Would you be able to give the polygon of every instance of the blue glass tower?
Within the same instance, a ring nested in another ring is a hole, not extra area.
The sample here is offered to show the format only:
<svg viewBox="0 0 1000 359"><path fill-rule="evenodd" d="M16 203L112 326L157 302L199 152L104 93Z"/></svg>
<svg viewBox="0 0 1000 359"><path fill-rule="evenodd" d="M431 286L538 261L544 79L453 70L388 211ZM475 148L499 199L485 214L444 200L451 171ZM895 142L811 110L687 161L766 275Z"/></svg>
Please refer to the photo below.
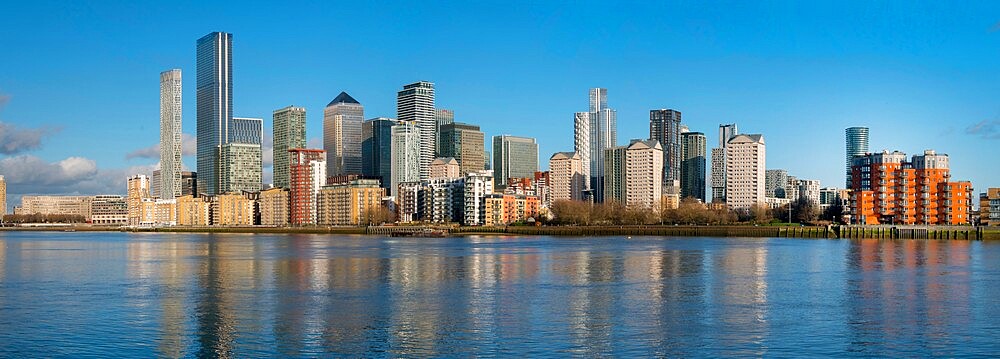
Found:
<svg viewBox="0 0 1000 359"><path fill-rule="evenodd" d="M220 147L230 141L229 131L233 116L232 93L233 86L232 75L232 35L224 32L213 32L197 40L196 79L197 167L197 186L200 192L209 195L218 194L220 179L219 166Z"/></svg>

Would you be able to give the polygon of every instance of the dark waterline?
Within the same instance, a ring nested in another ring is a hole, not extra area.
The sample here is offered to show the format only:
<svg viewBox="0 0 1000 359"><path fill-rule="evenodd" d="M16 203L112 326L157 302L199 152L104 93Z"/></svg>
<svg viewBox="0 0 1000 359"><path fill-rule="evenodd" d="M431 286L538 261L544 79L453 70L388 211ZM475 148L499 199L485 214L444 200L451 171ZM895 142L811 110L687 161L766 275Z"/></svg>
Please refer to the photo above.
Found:
<svg viewBox="0 0 1000 359"><path fill-rule="evenodd" d="M718 357L723 356L989 356L1000 352L1000 243L957 241L825 240L723 238L654 238L477 237L397 239L356 236L0 232L0 357L103 356L152 357L362 356L366 357L515 356L545 355Z"/></svg>

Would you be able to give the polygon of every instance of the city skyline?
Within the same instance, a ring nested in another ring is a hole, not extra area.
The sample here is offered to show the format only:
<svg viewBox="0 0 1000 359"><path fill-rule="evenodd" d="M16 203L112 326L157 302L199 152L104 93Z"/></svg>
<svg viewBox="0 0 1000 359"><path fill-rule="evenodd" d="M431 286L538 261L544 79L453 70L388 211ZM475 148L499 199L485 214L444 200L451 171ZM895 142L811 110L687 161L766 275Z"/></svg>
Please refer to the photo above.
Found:
<svg viewBox="0 0 1000 359"><path fill-rule="evenodd" d="M318 63L298 68L272 58L266 71L252 54L269 49L278 50L280 42L233 19L195 21L170 34L162 33L150 45L133 43L107 48L114 41L100 37L82 43L108 50L122 66L96 65L88 71L108 77L87 85L87 92L67 96L44 79L61 74L62 65L87 65L107 55L91 55L55 60L52 67L32 66L19 50L0 64L11 70L0 76L0 119L6 127L5 138L20 139L36 134L39 141L0 152L0 172L8 179L8 206L25 194L122 194L126 177L135 173L150 174L160 151L145 151L158 142L158 96L154 83L156 74L169 67L195 73L193 40L216 29L233 34L234 115L269 119L271 111L293 103L308 108L307 129L309 148L321 148L322 105L342 90L366 99L367 118L395 116L395 92L405 84L421 81L435 82L437 106L454 109L455 121L480 125L487 138L511 132L537 138L540 158L573 149L572 113L583 108L582 93L593 87L609 88L618 117L618 145L632 138L645 138L649 110L669 107L685 113L685 123L693 131L711 134L720 123L734 123L768 137L768 169L783 168L801 178L820 179L824 186L843 186L843 168L830 163L843 163L843 130L851 126L870 127L870 151L895 150L916 154L928 148L950 155L955 179L970 179L977 191L1000 185L996 168L975 165L996 145L998 106L987 100L998 96L987 84L996 70L972 65L992 56L993 52L964 53L965 60L952 59L952 65L974 68L964 74L941 64L942 58L930 55L930 47L920 48L921 37L938 36L927 28L916 28L917 35L895 39L915 48L894 47L887 51L865 50L870 44L854 37L853 56L883 55L893 59L910 58L906 66L934 65L921 76L909 76L889 66L893 61L874 59L872 65L856 71L844 69L853 63L849 57L826 64L836 73L848 75L843 82L821 81L823 77L764 88L762 93L726 90L729 84L704 72L715 69L731 75L737 89L746 90L765 83L740 74L740 67L725 61L741 51L726 52L707 47L718 61L708 65L693 65L693 74L681 77L686 85L673 90L655 86L641 74L657 79L681 70L651 70L646 60L631 68L627 62L605 64L604 74L563 82L565 75L581 75L607 59L602 56L580 68L574 67L543 76L514 94L491 75L482 75L421 61L415 67L395 66L386 61L359 67L358 73L318 86L301 74L323 69ZM958 10L938 19L958 34L976 33L976 41L963 42L962 46L983 46L1000 42L1000 36L986 19L960 25ZM775 63L788 63L793 70L776 72L789 77L823 56L823 49L798 59L795 51L772 49ZM195 136L195 81L186 81L183 130L187 143ZM39 51L20 41L48 35L12 30L18 39L11 45L27 54ZM545 56L534 65L551 70L552 65L577 63L565 57ZM196 169L191 144L184 143L184 170ZM801 146L814 146L815 161L802 161ZM114 141L96 146L83 141L109 135ZM537 75L537 69L509 78L519 83ZM64 26L79 26L96 15L83 15ZM67 104L66 109L44 105L54 97ZM83 74L68 88L78 88L93 75ZM264 156L266 182L270 183L270 155ZM719 92L713 96L691 96L688 91ZM277 88L267 79L292 78ZM631 49L626 58L644 57L639 49ZM879 81L860 81L859 75L875 75ZM926 7L899 16L916 18ZM64 40L52 43L57 49L73 45ZM488 35L488 44L510 45ZM270 135L272 123L267 119L262 132ZM768 53L748 51L758 61ZM984 79L965 79L984 70ZM113 109L106 113L93 111L94 106ZM607 29L609 36L619 36L623 31ZM142 65L132 61L131 56L147 60ZM851 110L832 115L840 106ZM116 87L105 84L125 78ZM956 81L945 81L948 74L957 76ZM911 60L930 57L929 63ZM59 118L91 120L71 122ZM781 37L776 42L796 42ZM476 81L459 80L472 75ZM815 91L832 85L834 90ZM875 83L900 80L889 85ZM285 87L303 87L292 92Z"/></svg>

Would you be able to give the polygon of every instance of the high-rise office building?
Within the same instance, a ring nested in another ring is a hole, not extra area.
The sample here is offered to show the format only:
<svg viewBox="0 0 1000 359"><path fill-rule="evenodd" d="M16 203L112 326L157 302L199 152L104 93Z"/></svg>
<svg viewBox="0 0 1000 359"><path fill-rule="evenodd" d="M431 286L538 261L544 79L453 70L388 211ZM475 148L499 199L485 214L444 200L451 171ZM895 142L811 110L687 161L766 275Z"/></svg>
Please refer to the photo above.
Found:
<svg viewBox="0 0 1000 359"><path fill-rule="evenodd" d="M534 138L522 137L507 135L501 135L499 136L494 136L492 145L493 153L494 182L496 185L505 186L509 178L519 178L532 177L538 169L538 146Z"/></svg>
<svg viewBox="0 0 1000 359"><path fill-rule="evenodd" d="M290 158L289 149L298 148L305 148L307 144L306 133L306 110L302 107L289 106L273 111L273 186L280 188L289 188L289 168Z"/></svg>
<svg viewBox="0 0 1000 359"><path fill-rule="evenodd" d="M595 202L603 202L604 150L617 146L617 114L615 110L608 108L607 101L607 89L601 88L591 88L589 94L590 101L589 124L589 151L590 189Z"/></svg>
<svg viewBox="0 0 1000 359"><path fill-rule="evenodd" d="M719 147L712 149L711 154L711 160L712 164L711 171L712 202L720 203L725 202L726 193L726 148L729 140L738 134L738 129L736 124L720 124L719 129Z"/></svg>
<svg viewBox="0 0 1000 359"><path fill-rule="evenodd" d="M421 131L416 122L412 121L402 121L391 128L391 167L390 194L395 197L398 193L399 183L414 182L419 181L421 172L420 157L422 148L421 143ZM429 177L429 170L430 164L428 163L426 167L426 171Z"/></svg>
<svg viewBox="0 0 1000 359"><path fill-rule="evenodd" d="M391 174L392 164L391 160L392 152L392 127L399 123L395 119L380 117L367 120L363 123L362 132L362 174L367 177L378 178L383 188L389 188L391 181Z"/></svg>
<svg viewBox="0 0 1000 359"><path fill-rule="evenodd" d="M783 169L770 169L765 171L765 196L775 198L787 198L785 188L787 187L788 179L787 171Z"/></svg>
<svg viewBox="0 0 1000 359"><path fill-rule="evenodd" d="M263 166L262 162L263 120L259 118L242 118L234 117L230 122L227 132L228 141L219 147L219 162L218 171L219 181L217 193L232 193L244 191L251 192L261 191Z"/></svg>
<svg viewBox="0 0 1000 359"><path fill-rule="evenodd" d="M434 83L421 81L403 86L403 90L397 93L397 118L401 121L413 124L418 131L420 144L418 161L419 179L429 179L429 166L435 157L436 144L435 97Z"/></svg>
<svg viewBox="0 0 1000 359"><path fill-rule="evenodd" d="M336 176L362 173L362 130L364 119L364 108L360 103L345 92L341 92L338 96L331 101L324 110L323 136L324 148L327 152L327 176Z"/></svg>
<svg viewBox="0 0 1000 359"><path fill-rule="evenodd" d="M181 196L182 145L181 132L182 118L181 114L182 108L182 78L180 69L173 69L160 73L160 167L161 173L159 182L152 184L159 189L159 197L165 199L172 199Z"/></svg>
<svg viewBox="0 0 1000 359"><path fill-rule="evenodd" d="M845 130L846 165L846 188L852 188L852 175L851 171L852 161L855 156L862 156L868 153L869 149L869 129L866 127L850 127Z"/></svg>
<svg viewBox="0 0 1000 359"><path fill-rule="evenodd" d="M765 188L766 150L763 135L757 134L739 134L728 141L726 148L726 191L725 200L730 209L749 209L756 205L763 205L765 201Z"/></svg>
<svg viewBox="0 0 1000 359"><path fill-rule="evenodd" d="M681 165L682 159L681 128L681 112L670 109L660 109L656 110L650 110L649 125L649 138L658 141L661 145L663 149L663 153L664 177L663 182L669 192L678 193L681 186ZM704 196L698 196L699 199Z"/></svg>
<svg viewBox="0 0 1000 359"><path fill-rule="evenodd" d="M685 132L681 134L681 148L680 181L681 197L690 197L698 199L706 204L706 150L707 140L705 135L700 132Z"/></svg>
<svg viewBox="0 0 1000 359"><path fill-rule="evenodd" d="M220 162L219 157L221 146L229 142L228 132L233 116L232 107L233 82L232 73L232 35L228 33L213 32L197 40L196 85L197 156L198 188L209 196L219 193L220 177L218 170Z"/></svg>
<svg viewBox="0 0 1000 359"><path fill-rule="evenodd" d="M289 206L290 224L295 225L308 225L317 223L317 196L321 187L326 185L326 154L324 150L314 149L290 149L290 179Z"/></svg>
<svg viewBox="0 0 1000 359"><path fill-rule="evenodd" d="M435 133L437 137L436 142L436 157L451 157L442 154L442 128L444 125L454 123L454 114L453 110L447 109L435 109Z"/></svg>
<svg viewBox="0 0 1000 359"><path fill-rule="evenodd" d="M483 170L486 164L484 156L485 146L484 142L485 136L478 126L468 124L452 122L454 123L447 123L441 126L439 138L440 142L439 151L441 157L453 157L459 162L461 174L463 175L470 172Z"/></svg>
<svg viewBox="0 0 1000 359"><path fill-rule="evenodd" d="M585 182L582 170L582 160L580 155L575 152L557 152L550 157L549 166L549 184L551 201L560 200L570 200L579 201L583 199L583 194Z"/></svg>

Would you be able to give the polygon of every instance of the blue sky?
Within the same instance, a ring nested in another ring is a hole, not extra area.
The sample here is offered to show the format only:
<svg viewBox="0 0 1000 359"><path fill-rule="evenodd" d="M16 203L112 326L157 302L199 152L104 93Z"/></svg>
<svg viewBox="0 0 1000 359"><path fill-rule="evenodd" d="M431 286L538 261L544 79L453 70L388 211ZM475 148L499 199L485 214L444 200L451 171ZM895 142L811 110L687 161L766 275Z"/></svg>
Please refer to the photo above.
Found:
<svg viewBox="0 0 1000 359"><path fill-rule="evenodd" d="M953 178L972 180L977 190L1000 186L1000 65L1000 2L676 2L396 2L208 3L196 2L4 2L0 16L0 104L0 174L6 175L12 198L27 193L122 193L126 175L149 170L158 159L141 156L158 143L158 73L171 67L184 70L184 133L195 134L195 40L212 30L234 33L234 108L237 116L262 117L269 133L272 110L292 104L308 108L308 135L313 146L321 142L322 107L343 90L365 104L366 117L395 116L395 94L403 84L425 79L437 83L437 106L455 110L456 120L481 125L487 136L506 134L538 137L541 164L554 152L572 150L572 113L588 108L588 87L608 87L609 105L618 111L619 142L648 137L648 110L658 108L679 109L690 129L708 133L710 146L717 143L717 125L734 122L746 133L763 133L767 142L767 168L782 168L801 178L820 179L825 186L843 186L844 127L859 125L871 127L871 150L896 149L912 154L931 148L950 155ZM194 157L185 158L186 166L195 168Z"/></svg>

